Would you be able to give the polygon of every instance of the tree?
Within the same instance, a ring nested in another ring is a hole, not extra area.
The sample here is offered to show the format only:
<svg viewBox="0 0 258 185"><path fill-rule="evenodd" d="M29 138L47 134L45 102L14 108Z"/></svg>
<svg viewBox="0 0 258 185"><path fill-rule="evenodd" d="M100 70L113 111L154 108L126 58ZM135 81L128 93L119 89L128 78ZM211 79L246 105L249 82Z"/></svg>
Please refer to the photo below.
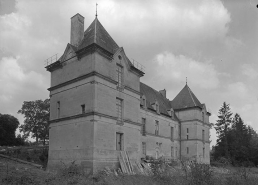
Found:
<svg viewBox="0 0 258 185"><path fill-rule="evenodd" d="M245 161L248 161L248 158L249 154L248 149L250 141L250 137L248 135L248 130L241 117L237 112L234 117L232 122L232 126L229 132L229 143L231 143L229 146L230 154L233 161L238 163L239 164L240 164Z"/></svg>
<svg viewBox="0 0 258 185"><path fill-rule="evenodd" d="M216 134L217 132L218 136L217 143L221 145L223 147L224 151L224 156L227 158L229 158L228 134L228 132L230 125L232 121L232 117L231 119L232 114L230 111L230 109L229 104L228 104L225 102L223 102L223 104L219 110L218 114L219 112L218 118L219 118L215 124Z"/></svg>
<svg viewBox="0 0 258 185"><path fill-rule="evenodd" d="M19 123L18 119L13 116L6 114L0 114L0 145L15 145L16 143L15 132L19 125Z"/></svg>
<svg viewBox="0 0 258 185"><path fill-rule="evenodd" d="M18 113L23 114L25 119L24 124L20 126L20 131L23 132L25 137L28 137L32 132L32 138L36 138L36 143L38 143L39 139L42 140L44 145L46 140L49 136L49 125L48 120L49 122L50 101L51 100L47 99L43 101L42 100L30 101L24 101L22 107L18 112Z"/></svg>

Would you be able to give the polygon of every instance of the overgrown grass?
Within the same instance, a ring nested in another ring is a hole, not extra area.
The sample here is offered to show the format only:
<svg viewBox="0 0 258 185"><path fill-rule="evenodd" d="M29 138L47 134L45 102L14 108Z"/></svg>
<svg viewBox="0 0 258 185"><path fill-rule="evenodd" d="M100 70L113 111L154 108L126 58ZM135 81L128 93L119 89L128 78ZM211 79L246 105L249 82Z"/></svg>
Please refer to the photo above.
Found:
<svg viewBox="0 0 258 185"><path fill-rule="evenodd" d="M74 162L69 165L65 165L55 174L48 174L40 175L39 173L35 173L31 170L21 173L21 171L16 172L14 168L9 168L7 174L4 174L2 180L0 177L0 184L36 184L59 185L73 185L77 184L82 185L92 185L90 184L99 185L146 185L198 185L222 185L226 184L233 185L255 185L258 181L258 170L255 168L249 168L243 167L226 169L222 168L212 167L206 164L201 164L194 162L184 161L179 164L172 161L168 162L161 160L153 162L151 166L153 174L154 175L148 176L138 174L132 175L127 175L114 173L114 171L107 168L100 171L92 176L88 176L84 173L83 169Z"/></svg>
<svg viewBox="0 0 258 185"><path fill-rule="evenodd" d="M47 165L48 157L48 147L29 147L31 148L25 147L19 147L15 148L7 149L4 151L0 153L11 157L16 158L30 162L36 163L42 165L44 169Z"/></svg>

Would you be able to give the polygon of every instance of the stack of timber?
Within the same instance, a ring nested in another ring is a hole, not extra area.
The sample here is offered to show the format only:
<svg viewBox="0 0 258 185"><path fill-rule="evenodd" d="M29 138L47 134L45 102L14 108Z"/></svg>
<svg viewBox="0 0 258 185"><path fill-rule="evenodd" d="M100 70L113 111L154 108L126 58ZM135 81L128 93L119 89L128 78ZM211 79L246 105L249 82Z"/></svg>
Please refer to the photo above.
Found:
<svg viewBox="0 0 258 185"><path fill-rule="evenodd" d="M119 156L119 160L122 172L125 174L135 174L130 158L128 156L127 151L121 151Z"/></svg>
<svg viewBox="0 0 258 185"><path fill-rule="evenodd" d="M151 175L153 174L151 168L146 163L142 162L141 163L137 162L132 163L129 157L127 151L121 151L119 157L119 161L121 168L122 173L132 175L137 173L138 174L147 175Z"/></svg>

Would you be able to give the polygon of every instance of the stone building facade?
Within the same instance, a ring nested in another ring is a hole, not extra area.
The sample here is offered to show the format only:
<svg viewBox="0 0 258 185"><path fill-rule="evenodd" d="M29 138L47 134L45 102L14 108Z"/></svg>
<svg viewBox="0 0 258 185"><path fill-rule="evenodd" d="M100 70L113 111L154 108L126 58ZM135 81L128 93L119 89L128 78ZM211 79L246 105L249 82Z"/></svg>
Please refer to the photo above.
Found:
<svg viewBox="0 0 258 185"><path fill-rule="evenodd" d="M50 102L50 130L49 153L48 169L54 169L65 163L75 162L83 167L86 173L91 173L106 166L117 167L119 151L123 150L128 151L129 156L132 161L138 161L147 155L156 158L162 157L179 160L184 158L197 160L202 162L209 163L210 159L209 131L210 127L209 118L210 114L207 110L205 104L201 104L187 84L172 101L166 97L166 90L158 91L139 81L144 74L142 67L129 60L123 48L117 45L96 17L89 27L84 32L84 17L78 14L71 18L71 39L66 48L63 55L55 62L45 67L51 73Z"/></svg>

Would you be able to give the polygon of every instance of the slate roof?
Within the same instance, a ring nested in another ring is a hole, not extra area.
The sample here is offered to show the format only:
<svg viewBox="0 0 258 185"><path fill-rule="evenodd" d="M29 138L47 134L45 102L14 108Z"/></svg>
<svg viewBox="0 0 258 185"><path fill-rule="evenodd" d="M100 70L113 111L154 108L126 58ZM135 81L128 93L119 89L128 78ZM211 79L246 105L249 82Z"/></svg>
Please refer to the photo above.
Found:
<svg viewBox="0 0 258 185"><path fill-rule="evenodd" d="M159 104L159 109L160 113L165 115L169 116L168 112L167 112L171 107L169 100L163 96L160 92L157 91L145 84L141 82L140 83L140 91L141 95L145 95L146 99L146 104L147 108L154 110L151 104L154 103L155 103L156 99Z"/></svg>
<svg viewBox="0 0 258 185"><path fill-rule="evenodd" d="M188 86L187 83L185 86L179 93L171 102L171 104L172 108L176 110L177 109L181 109L193 107L198 107L202 108L203 106L191 90Z"/></svg>
<svg viewBox="0 0 258 185"><path fill-rule="evenodd" d="M84 37L78 47L78 50L82 49L94 43L100 46L109 52L113 54L114 54L119 47L116 43L108 33L96 17L89 27L88 27L84 33Z"/></svg>

